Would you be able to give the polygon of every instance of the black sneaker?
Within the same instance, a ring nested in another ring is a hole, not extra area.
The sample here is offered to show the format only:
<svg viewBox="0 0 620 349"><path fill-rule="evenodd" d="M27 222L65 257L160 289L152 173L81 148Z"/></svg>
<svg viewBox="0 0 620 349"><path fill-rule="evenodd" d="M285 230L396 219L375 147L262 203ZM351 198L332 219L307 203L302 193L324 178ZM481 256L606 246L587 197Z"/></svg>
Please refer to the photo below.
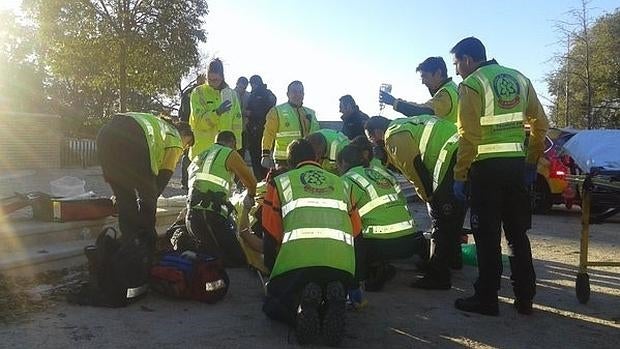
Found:
<svg viewBox="0 0 620 349"><path fill-rule="evenodd" d="M516 299L515 300L513 304L519 314L527 315L531 315L533 312L533 306L532 301L527 301Z"/></svg>
<svg viewBox="0 0 620 349"><path fill-rule="evenodd" d="M332 346L336 346L340 344L344 336L345 328L345 317L346 295L344 288L341 282L337 281L333 281L328 283L325 291L326 309L323 321L323 331L328 345Z"/></svg>
<svg viewBox="0 0 620 349"><path fill-rule="evenodd" d="M478 296L475 295L467 298L460 298L455 301L455 307L460 310L467 312L478 313L484 315L495 316L499 316L499 306L497 301L486 302L482 302Z"/></svg>
<svg viewBox="0 0 620 349"><path fill-rule="evenodd" d="M308 283L304 288L302 292L301 299L297 314L296 323L296 336L299 343L303 345L314 341L319 334L320 330L320 322L318 309L322 299L322 291L319 285L315 283Z"/></svg>
<svg viewBox="0 0 620 349"><path fill-rule="evenodd" d="M419 289L434 290L447 290L451 289L451 285L450 281L441 281L435 278L428 276L424 277L416 280L411 283L410 287Z"/></svg>

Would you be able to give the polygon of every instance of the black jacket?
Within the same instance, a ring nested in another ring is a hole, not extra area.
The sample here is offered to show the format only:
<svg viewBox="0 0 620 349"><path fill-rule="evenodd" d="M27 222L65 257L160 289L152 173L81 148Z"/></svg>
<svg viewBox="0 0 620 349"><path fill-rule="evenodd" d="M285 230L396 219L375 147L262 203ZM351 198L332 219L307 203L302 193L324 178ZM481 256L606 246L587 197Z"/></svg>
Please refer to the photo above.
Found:
<svg viewBox="0 0 620 349"><path fill-rule="evenodd" d="M264 127L267 113L276 103L276 97L264 84L261 88L253 89L248 99L245 109L249 112L248 121L252 126Z"/></svg>
<svg viewBox="0 0 620 349"><path fill-rule="evenodd" d="M194 84L182 91L180 106L178 114L179 120L182 121L188 122L191 110L190 99L191 94L194 89L199 85Z"/></svg>
<svg viewBox="0 0 620 349"><path fill-rule="evenodd" d="M364 126L369 117L358 109L358 110L349 115L340 117L343 121L342 133L346 135L351 140L360 135L365 135Z"/></svg>

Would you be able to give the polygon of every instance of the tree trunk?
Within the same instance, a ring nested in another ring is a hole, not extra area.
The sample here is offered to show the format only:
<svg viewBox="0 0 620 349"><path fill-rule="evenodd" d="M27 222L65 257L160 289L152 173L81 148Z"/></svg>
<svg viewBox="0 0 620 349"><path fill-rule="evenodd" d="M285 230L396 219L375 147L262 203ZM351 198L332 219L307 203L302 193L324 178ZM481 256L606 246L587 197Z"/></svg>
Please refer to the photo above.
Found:
<svg viewBox="0 0 620 349"><path fill-rule="evenodd" d="M125 40L124 39L121 41L119 72L119 89L120 105L120 109L123 113L127 111L127 88L128 90L127 83L127 49Z"/></svg>

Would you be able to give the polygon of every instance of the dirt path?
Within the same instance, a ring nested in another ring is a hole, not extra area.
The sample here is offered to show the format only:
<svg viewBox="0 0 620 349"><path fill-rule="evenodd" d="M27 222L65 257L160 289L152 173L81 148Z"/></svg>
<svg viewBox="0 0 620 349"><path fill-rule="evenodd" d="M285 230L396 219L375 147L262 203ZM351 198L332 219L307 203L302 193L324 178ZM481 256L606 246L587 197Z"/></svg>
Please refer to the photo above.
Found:
<svg viewBox="0 0 620 349"><path fill-rule="evenodd" d="M579 255L579 213L564 210L545 216L535 216L531 236L538 282L535 314L529 317L518 315L512 307L512 293L508 277L504 276L499 318L462 313L453 308L454 299L471 293L476 271L472 266L455 273L451 291L418 291L406 287L415 274L413 265L409 262L398 263L399 274L382 293L368 294L369 307L359 312L349 312L347 333L343 348L398 348L421 347L454 348L617 348L620 341L620 268L598 268L590 272L592 295L588 305L580 305L575 296L574 281ZM0 330L0 347L15 348L97 348L101 347L128 348L164 348L201 346L212 348L271 348L295 345L294 335L283 325L269 321L261 312L261 290L256 277L246 270L231 270L232 290L223 302L215 305L171 301L152 294L145 300L124 309L102 309L72 306L57 300L42 313L34 314L22 323L5 325ZM591 259L619 259L620 218L610 223L592 226ZM427 224L422 206L415 206L420 226Z"/></svg>

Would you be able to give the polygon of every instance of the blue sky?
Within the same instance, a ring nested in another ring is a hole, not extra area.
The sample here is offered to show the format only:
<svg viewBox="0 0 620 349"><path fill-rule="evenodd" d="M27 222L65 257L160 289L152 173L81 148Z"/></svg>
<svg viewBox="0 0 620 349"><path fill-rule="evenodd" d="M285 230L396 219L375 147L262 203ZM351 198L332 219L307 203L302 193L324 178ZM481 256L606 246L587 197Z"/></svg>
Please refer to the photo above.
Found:
<svg viewBox="0 0 620 349"><path fill-rule="evenodd" d="M392 83L394 96L421 103L430 97L415 71L416 66L428 56L442 56L448 65L448 73L459 83L461 79L455 75L449 50L459 40L468 36L476 36L486 45L488 58L496 58L500 63L519 70L531 79L544 105L548 104L546 86L543 81L544 75L554 68L549 60L560 47L554 43L560 38L553 28L555 20L568 19L567 11L581 5L579 0L467 1L323 0L208 0L210 12L206 19L207 43L201 48L211 57L219 57L224 61L226 79L232 86L240 75L260 74L281 103L286 101L286 87L291 80L303 81L307 92L304 104L316 110L319 120L339 119L338 98L345 94L351 94L366 113L373 115L378 114L378 89L381 82ZM592 18L619 7L617 0L593 0L590 4ZM0 9L19 6L19 0L0 0ZM397 118L397 113L386 107L384 115Z"/></svg>
<svg viewBox="0 0 620 349"><path fill-rule="evenodd" d="M559 48L555 43L559 35L553 31L554 20L567 18L567 11L580 5L578 0L526 1L373 1L325 0L301 1L211 0L207 23L208 37L206 47L207 52L224 60L227 80L233 84L239 75L260 74L282 103L285 99L286 85L295 78L304 82L306 90L305 104L316 110L319 119L338 119L338 97L349 93L355 98L362 110L371 115L378 113L378 89L381 82L392 83L394 96L421 103L430 97L415 71L415 67L428 56L442 56L447 63L449 75L455 76L449 49L463 37L476 36L487 46L487 56L496 58L500 63L520 70L532 80L537 91L544 97L547 93L543 78L554 66L548 61ZM618 1L595 0L590 4L593 17L618 7ZM392 117L400 115L387 108L383 114Z"/></svg>

